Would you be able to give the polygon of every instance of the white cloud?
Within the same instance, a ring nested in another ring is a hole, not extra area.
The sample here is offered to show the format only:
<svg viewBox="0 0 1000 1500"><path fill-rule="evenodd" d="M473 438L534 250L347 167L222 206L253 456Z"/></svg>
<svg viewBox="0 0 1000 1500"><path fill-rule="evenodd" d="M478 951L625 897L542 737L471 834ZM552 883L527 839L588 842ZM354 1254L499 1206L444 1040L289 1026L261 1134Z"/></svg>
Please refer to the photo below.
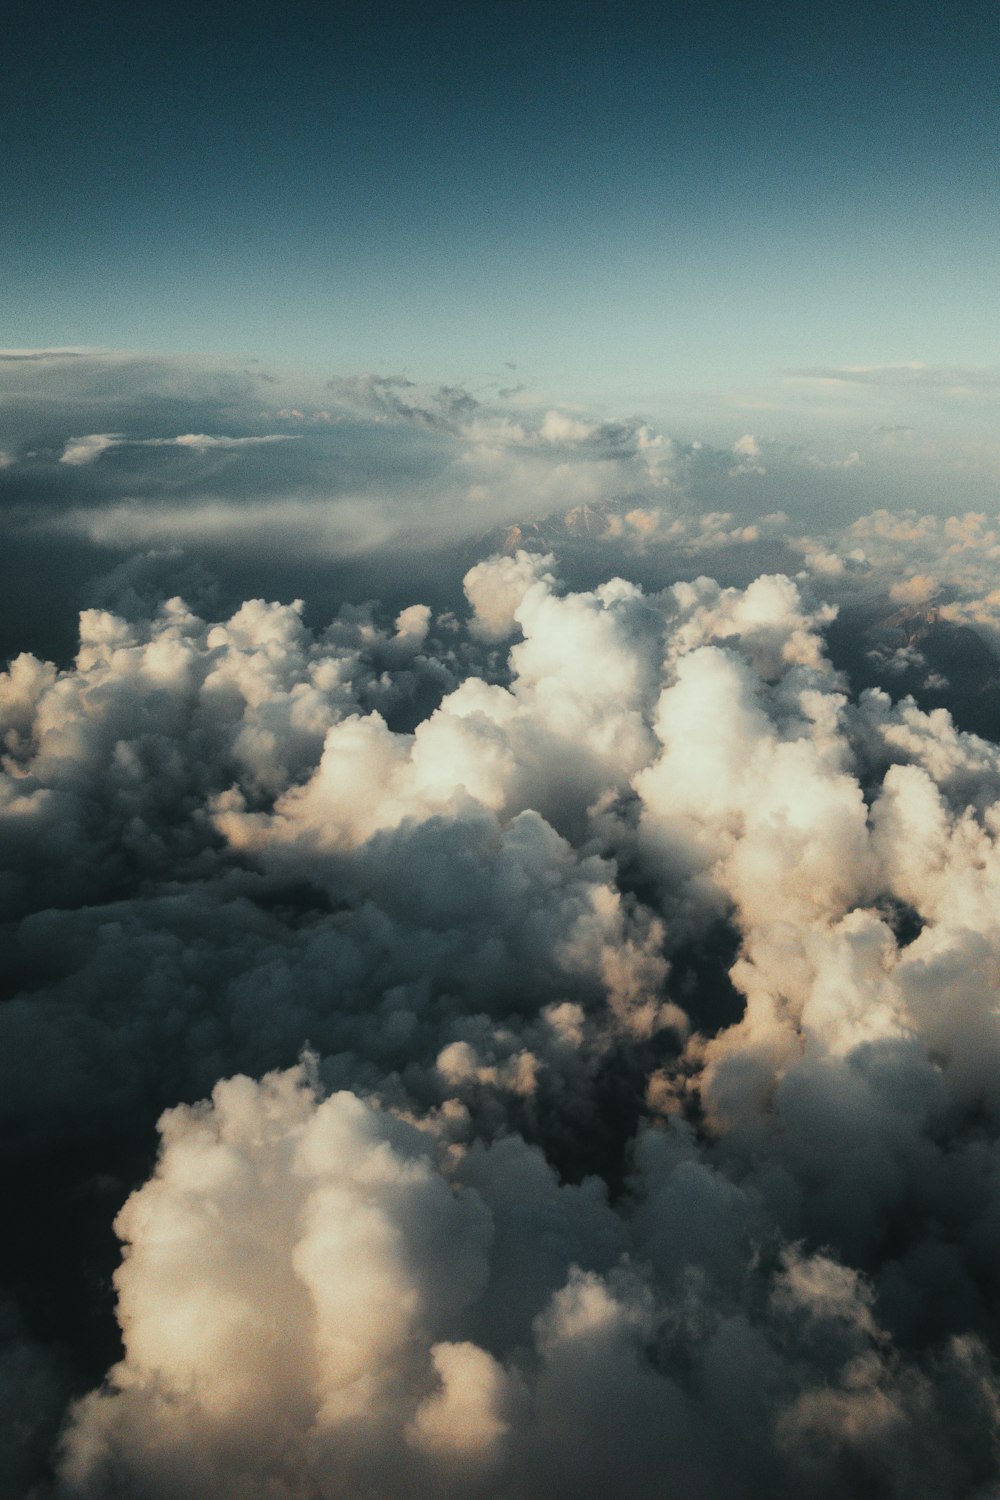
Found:
<svg viewBox="0 0 1000 1500"><path fill-rule="evenodd" d="M65 1496L425 1496L509 1500L649 1494L669 1471L684 1494L775 1500L881 1492L960 1500L992 1483L998 1390L989 1362L1000 1214L996 1146L1000 1138L1000 748L911 701L853 689L826 654L838 600L988 617L995 524L975 512L960 518L876 515L836 537L802 539L800 576L764 571L738 587L699 576L646 589L624 577L562 582L557 552L520 550L474 562L464 577L468 609L350 607L316 630L303 603L252 599L209 620L174 596L148 610L85 609L76 661L61 668L22 654L0 678L0 901L16 942L15 995L0 1008L4 1104L22 1132L65 1141L97 1116L106 1138L148 1140L161 1108L159 1164L117 1216L124 1253L114 1281L124 1357L67 1416L58 1472ZM780 535L788 519L774 513L749 530L728 512L647 525L622 506L623 526L715 557ZM596 531L569 560L593 566L614 538Z"/></svg>
<svg viewBox="0 0 1000 1500"><path fill-rule="evenodd" d="M128 438L118 434L94 434L69 440L60 459L61 464L82 465L96 461L103 453L113 448L178 447L200 452L218 449L236 449L298 440L297 434L268 434L237 437L190 433L171 438Z"/></svg>
<svg viewBox="0 0 1000 1500"><path fill-rule="evenodd" d="M72 438L68 441L59 461L64 464L79 466L94 462L105 452L122 444L125 440L116 434L92 434L81 438Z"/></svg>
<svg viewBox="0 0 1000 1500"><path fill-rule="evenodd" d="M274 443L300 440L296 434L265 434L238 437L188 433L169 439L152 439L138 440L135 446L174 446L201 451L259 446Z"/></svg>
<svg viewBox="0 0 1000 1500"><path fill-rule="evenodd" d="M577 444L585 441L593 435L596 429L593 423L573 417L565 412L553 409L547 412L541 424L540 435L546 442L554 444Z"/></svg>

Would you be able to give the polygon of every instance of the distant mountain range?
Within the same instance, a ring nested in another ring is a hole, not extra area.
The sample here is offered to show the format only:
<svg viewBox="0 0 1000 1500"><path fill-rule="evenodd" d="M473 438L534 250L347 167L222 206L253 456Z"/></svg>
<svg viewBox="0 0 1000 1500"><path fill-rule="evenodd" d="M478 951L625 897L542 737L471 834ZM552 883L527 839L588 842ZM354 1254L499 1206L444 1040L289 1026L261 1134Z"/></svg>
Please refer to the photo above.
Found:
<svg viewBox="0 0 1000 1500"><path fill-rule="evenodd" d="M576 541L607 539L620 534L613 519L622 517L639 504L638 496L627 496L595 506L582 504L538 520L524 520L491 529L476 541L476 551L484 556L499 553L510 555L518 551L543 552L553 549L558 550Z"/></svg>
<svg viewBox="0 0 1000 1500"><path fill-rule="evenodd" d="M910 694L924 710L947 707L959 728L996 740L1000 739L1000 660L975 628L947 619L939 602L921 605L906 605L881 614L875 606L860 608L845 607L826 632L833 664L847 673L855 689L880 686L897 699Z"/></svg>

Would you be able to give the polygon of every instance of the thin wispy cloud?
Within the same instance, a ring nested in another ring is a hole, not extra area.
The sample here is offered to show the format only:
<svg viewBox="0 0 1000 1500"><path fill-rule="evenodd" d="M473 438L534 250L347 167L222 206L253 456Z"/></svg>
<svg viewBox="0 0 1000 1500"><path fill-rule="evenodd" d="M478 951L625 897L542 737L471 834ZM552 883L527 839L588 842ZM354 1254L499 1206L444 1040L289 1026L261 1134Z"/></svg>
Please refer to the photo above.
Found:
<svg viewBox="0 0 1000 1500"><path fill-rule="evenodd" d="M893 364L815 367L789 370L784 373L794 380L827 384L865 385L907 389L954 389L974 391L991 391L1000 386L1000 366L957 366L928 364L920 361Z"/></svg>
<svg viewBox="0 0 1000 1500"><path fill-rule="evenodd" d="M247 448L268 444L295 440L297 435L284 433L243 436L231 436L188 433L172 438L131 438L116 434L94 434L69 440L60 458L59 462L76 466L94 462L108 451L120 448L156 448L173 447L200 452L219 450Z"/></svg>

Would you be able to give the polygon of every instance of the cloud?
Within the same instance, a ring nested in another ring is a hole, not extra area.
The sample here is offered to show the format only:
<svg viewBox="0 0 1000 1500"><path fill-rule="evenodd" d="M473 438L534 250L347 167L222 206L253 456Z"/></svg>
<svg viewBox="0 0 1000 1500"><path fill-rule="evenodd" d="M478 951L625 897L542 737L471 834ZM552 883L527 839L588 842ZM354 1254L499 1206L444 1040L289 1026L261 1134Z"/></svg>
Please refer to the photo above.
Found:
<svg viewBox="0 0 1000 1500"><path fill-rule="evenodd" d="M734 443L733 451L737 459L737 463L730 471L731 475L735 477L744 474L765 475L767 471L761 462L761 448L757 439L751 434L745 434Z"/></svg>
<svg viewBox="0 0 1000 1500"><path fill-rule="evenodd" d="M117 434L95 434L69 440L59 461L64 464L79 465L93 462L112 448L175 447L201 452L219 449L235 449L296 440L296 434L265 434L257 436L236 437L189 433L172 438L129 439Z"/></svg>
<svg viewBox="0 0 1000 1500"><path fill-rule="evenodd" d="M296 440L296 434L265 434L253 436L236 437L189 433L170 439L152 439L140 440L137 446L174 446L199 451L217 449L241 448Z"/></svg>
<svg viewBox="0 0 1000 1500"><path fill-rule="evenodd" d="M64 464L78 466L94 462L105 452L122 444L125 440L118 435L110 434L92 434L84 437L69 439L59 461Z"/></svg>
<svg viewBox="0 0 1000 1500"><path fill-rule="evenodd" d="M310 630L301 605L252 600L212 621L172 597L145 613L85 610L76 662L62 669L23 654L0 683L4 760L1 897L15 940L3 1010L4 1107L12 1132L55 1153L84 1141L80 1182L118 1181L116 1308L124 1349L107 1373L66 1374L31 1327L21 1342L48 1392L23 1453L57 1452L62 1496L282 1493L538 1496L645 1493L670 1464L690 1494L861 1496L873 1487L957 1500L992 1479L996 1400L988 1309L995 1294L1000 1039L995 1010L1000 749L911 702L851 690L825 650L836 610L780 573L728 588L703 577L648 591L622 578L568 588L551 554L484 558L466 574L466 611L344 609L328 627ZM129 1165L124 1143L151 1140L161 1110L157 1167ZM66 1250L54 1243L37 1278L58 1277ZM89 1213L107 1212L108 1198L88 1188Z"/></svg>
<svg viewBox="0 0 1000 1500"><path fill-rule="evenodd" d="M104 351L97 347L81 346L64 346L48 348L0 348L0 361L19 362L51 362L57 360L100 356Z"/></svg>
<svg viewBox="0 0 1000 1500"><path fill-rule="evenodd" d="M995 722L997 522L987 510L891 509L809 518L784 504L783 485L856 486L866 465L749 434L710 446L552 406L506 411L460 390L370 377L311 401L238 371L205 370L196 402L177 395L191 371L87 356L24 363L28 379L65 381L45 420L18 407L11 513L36 547L99 545L72 653L19 652L0 678L0 908L3 914L0 1105L15 1161L1 1291L4 1484L23 1496L455 1496L510 1500L648 1494L669 1479L683 1496L965 1499L996 1487L1000 932L1000 717ZM115 462L58 463L72 435L94 426ZM730 473L767 454L760 485ZM78 422L99 376L109 393ZM28 593L7 612L26 632Z"/></svg>
<svg viewBox="0 0 1000 1500"><path fill-rule="evenodd" d="M540 429L540 435L545 441L555 444L575 444L585 441L592 436L595 430L593 424L572 417L567 413L551 409L545 416Z"/></svg>
<svg viewBox="0 0 1000 1500"><path fill-rule="evenodd" d="M821 366L786 371L794 379L825 384L855 384L904 388L990 390L1000 383L1000 366L958 366L931 364L920 361L905 361L897 363L874 365Z"/></svg>
<svg viewBox="0 0 1000 1500"><path fill-rule="evenodd" d="M342 598L381 597L396 610L419 596L455 607L466 566L492 551L495 530L563 525L563 536L538 539L543 553L577 531L577 557L593 583L600 573L585 556L586 543L604 537L603 575L638 569L651 587L688 575L700 554L717 554L702 565L725 582L746 582L757 572L795 568L787 543L805 535L814 558L836 556L844 526L886 504L934 514L945 496L961 511L988 511L1000 465L995 451L944 428L930 409L885 414L914 416L906 442L873 430L872 411L801 433L802 417L772 416L770 428L748 435L715 416L712 442L686 419L683 432L646 414L601 415L525 395L516 398L378 374L328 379L265 370L256 363L80 350L0 363L6 451L17 461L0 470L7 538L1 583L17 604L6 627L4 654L27 646L62 654L71 647L75 606L104 585L97 581L137 550L176 549L212 572L232 605L253 594L306 598L331 615ZM753 439L757 454L733 451Z"/></svg>
<svg viewBox="0 0 1000 1500"><path fill-rule="evenodd" d="M480 402L463 387L443 385L432 387L421 386L404 376L383 376L370 373L360 376L335 378L326 382L326 390L347 407L368 412L380 421L410 422L422 427L447 431L457 430L480 410Z"/></svg>
<svg viewBox="0 0 1000 1500"><path fill-rule="evenodd" d="M861 462L860 453L855 449L844 458L830 458L824 459L814 455L810 456L809 461L815 468L851 469Z"/></svg>
<svg viewBox="0 0 1000 1500"><path fill-rule="evenodd" d="M693 1493L794 1494L807 1477L829 1495L843 1493L852 1473L905 1485L911 1494L955 1494L987 1473L994 1389L981 1344L969 1337L953 1340L933 1373L904 1363L875 1315L871 1282L827 1255L788 1248L765 1274L741 1265L758 1295L716 1304L717 1292L692 1283L681 1306L666 1300L624 1260L599 1270L605 1203L584 1188L559 1187L517 1142L478 1153L473 1165L436 1153L435 1130L418 1130L346 1092L322 1098L302 1068L254 1081L238 1077L216 1085L210 1105L166 1114L156 1175L125 1204L116 1227L130 1249L115 1278L126 1349L104 1388L76 1404L62 1444L60 1476L68 1494L236 1495L265 1483L286 1493L376 1495L406 1483L418 1495L602 1494L613 1475L628 1493L641 1493L668 1462ZM547 1217L547 1236L520 1238L522 1295L537 1311L527 1328L499 1327L487 1310L489 1281L515 1269L504 1264L532 1196ZM705 1196L688 1180L683 1194L697 1230L738 1215L740 1193ZM570 1263L552 1291L543 1266L551 1236L583 1252L591 1267ZM677 1193L690 1159L669 1166L654 1156L646 1160L646 1190ZM963 1447L945 1447L953 1402ZM518 1198L508 1194L512 1168L523 1177ZM720 1445L713 1433L720 1422L737 1442ZM632 1232L643 1250L641 1217Z"/></svg>

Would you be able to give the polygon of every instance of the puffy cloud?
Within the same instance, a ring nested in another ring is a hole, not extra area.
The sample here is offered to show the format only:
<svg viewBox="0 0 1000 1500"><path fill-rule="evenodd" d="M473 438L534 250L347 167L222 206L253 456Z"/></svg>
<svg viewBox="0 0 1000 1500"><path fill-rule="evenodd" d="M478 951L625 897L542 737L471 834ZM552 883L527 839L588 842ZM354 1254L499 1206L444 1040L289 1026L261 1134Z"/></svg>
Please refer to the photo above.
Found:
<svg viewBox="0 0 1000 1500"><path fill-rule="evenodd" d="M260 1087L240 1077L216 1086L211 1111L177 1109L161 1121L164 1144L157 1176L122 1209L117 1228L131 1248L116 1280L127 1349L107 1391L85 1400L68 1435L64 1470L72 1487L103 1492L108 1484L141 1493L232 1493L228 1456L242 1449L240 1486L268 1469L283 1477L288 1491L319 1484L329 1494L355 1482L369 1492L372 1465L400 1473L405 1451L399 1427L402 1407L413 1423L412 1441L423 1450L474 1454L503 1435L496 1378L473 1346L429 1344L432 1331L449 1329L486 1280L491 1218L474 1191L454 1193L434 1167L429 1137L345 1093L318 1104L299 1072L268 1077ZM406 1386L423 1377L429 1396L415 1411ZM450 1444L442 1425L449 1410L465 1422ZM479 1387L453 1389L464 1367ZM434 1396L432 1370L443 1386Z"/></svg>
<svg viewBox="0 0 1000 1500"><path fill-rule="evenodd" d="M827 651L843 624L810 575L764 571L736 587L695 575L645 588L623 576L562 580L556 554L518 548L465 569L465 608L348 606L316 628L304 604L250 598L212 618L173 595L151 609L85 609L75 661L62 667L23 653L0 679L0 893L9 934L1 1023L5 1118L38 1170L22 1201L49 1215L73 1145L72 1195L108 1234L113 1199L123 1251L114 1279L121 1356L107 1352L112 1331L66 1370L58 1336L36 1310L72 1254L53 1236L38 1270L21 1254L5 1295L23 1301L3 1385L15 1408L16 1482L30 1494L67 1404L55 1492L72 1496L487 1496L500 1500L649 1492L669 1469L683 1495L964 1497L996 1484L998 1262L1000 749L936 709L854 687ZM922 548L932 526L874 521L866 545ZM850 612L866 561L844 555L836 599ZM979 555L983 526L955 528L955 547ZM37 1394L38 1420L26 1421L17 1371ZM890 605L910 609L929 596L916 583ZM702 534L730 538L730 518L714 518Z"/></svg>
<svg viewBox="0 0 1000 1500"><path fill-rule="evenodd" d="M627 1493L640 1492L669 1461L689 1493L791 1494L811 1475L823 1494L858 1493L879 1482L927 1495L956 1494L987 1475L996 1389L977 1339L954 1339L933 1368L905 1361L876 1317L873 1284L829 1255L789 1247L764 1270L750 1244L713 1247L731 1262L729 1289L683 1276L674 1297L623 1258L609 1266L599 1230L608 1210L600 1198L534 1173L549 1231L517 1234L527 1194L496 1191L512 1166L523 1175L532 1155L514 1140L479 1157L469 1183L463 1154L443 1150L434 1128L421 1130L346 1092L322 1098L302 1067L259 1082L237 1077L217 1085L210 1104L166 1113L156 1174L125 1204L116 1226L128 1249L115 1278L125 1351L103 1388L76 1403L62 1443L60 1474L65 1493L164 1496L257 1494L377 1495L405 1483L420 1495L601 1494L615 1474ZM625 1215L621 1230L641 1258L650 1225L669 1249L669 1195L692 1216L680 1237L698 1267L712 1265L711 1241L698 1245L697 1228L733 1226L740 1190L701 1193L681 1161L659 1150L646 1158L641 1183L659 1192L658 1214ZM516 1244L526 1326L502 1329L489 1293ZM546 1268L555 1236L559 1274L554 1288ZM582 1249L590 1266L560 1257ZM720 1423L738 1443L718 1444Z"/></svg>
<svg viewBox="0 0 1000 1500"><path fill-rule="evenodd" d="M94 462L105 452L120 445L123 440L118 434L93 434L78 438L70 438L59 460L63 464L78 466Z"/></svg>
<svg viewBox="0 0 1000 1500"><path fill-rule="evenodd" d="M552 580L546 571L556 561L552 555L533 555L520 551L514 556L501 556L476 564L464 577L464 591L474 613L470 628L473 635L486 641L500 641L513 634L517 626L517 611L533 584Z"/></svg>
<svg viewBox="0 0 1000 1500"><path fill-rule="evenodd" d="M591 423L574 418L562 411L550 410L545 416L540 429L540 435L545 441L555 444L573 444L585 441L592 436L595 429Z"/></svg>
<svg viewBox="0 0 1000 1500"><path fill-rule="evenodd" d="M762 453L760 443L752 434L746 433L737 440L732 448L737 460L737 465L730 471L735 477L743 474L753 474L764 476L767 472L761 461Z"/></svg>

